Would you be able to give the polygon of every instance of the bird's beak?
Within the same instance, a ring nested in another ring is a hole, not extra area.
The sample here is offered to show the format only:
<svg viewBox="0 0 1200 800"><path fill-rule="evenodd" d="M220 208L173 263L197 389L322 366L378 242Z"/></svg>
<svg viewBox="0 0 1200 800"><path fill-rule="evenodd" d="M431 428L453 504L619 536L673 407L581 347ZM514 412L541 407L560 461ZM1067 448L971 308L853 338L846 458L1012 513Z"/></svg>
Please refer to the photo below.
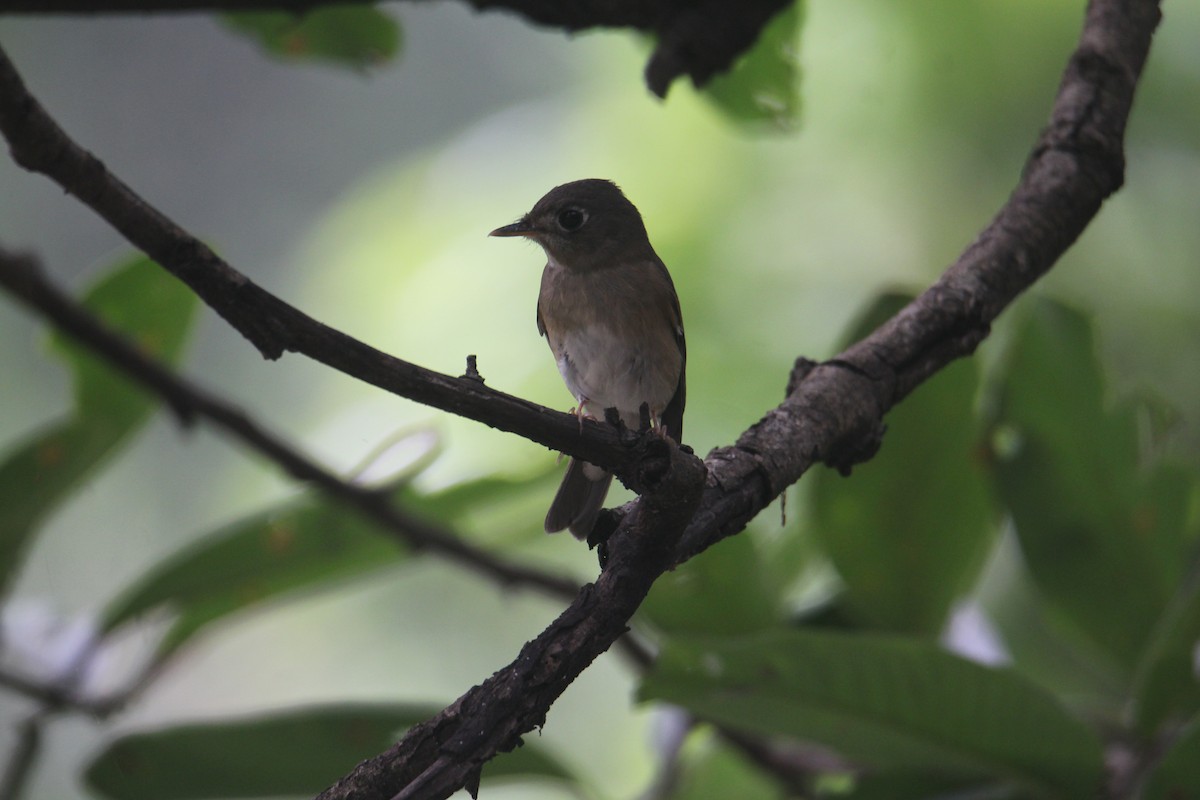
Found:
<svg viewBox="0 0 1200 800"><path fill-rule="evenodd" d="M516 222L496 229L490 232L489 236L504 237L529 237L535 233L535 229L525 217Z"/></svg>

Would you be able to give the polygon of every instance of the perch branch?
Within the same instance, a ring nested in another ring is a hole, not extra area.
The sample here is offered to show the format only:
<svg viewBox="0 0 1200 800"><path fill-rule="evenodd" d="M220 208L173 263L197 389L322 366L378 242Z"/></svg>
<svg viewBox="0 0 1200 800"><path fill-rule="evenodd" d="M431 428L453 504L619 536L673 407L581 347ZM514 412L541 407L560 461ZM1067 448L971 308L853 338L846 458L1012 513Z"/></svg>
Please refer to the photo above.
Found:
<svg viewBox="0 0 1200 800"><path fill-rule="evenodd" d="M195 291L214 310L257 347L264 358L275 359L287 351L300 352L328 366L400 396L510 432L568 454L622 473L637 463L639 437L593 420L584 420L493 389L468 376L453 377L400 360L317 321L268 292L217 256L210 248L158 211L109 171L100 160L70 139L26 88L6 53L0 48L0 132L7 139L14 162L30 171L44 174L97 213L136 246Z"/></svg>
<svg viewBox="0 0 1200 800"><path fill-rule="evenodd" d="M334 499L358 511L413 548L438 553L503 585L523 585L537 588L555 597L574 598L579 586L568 579L504 559L480 549L433 524L397 508L383 492L347 482L305 456L233 406L177 376L104 325L48 280L33 258L11 255L0 247L0 286L104 359L134 381L162 397L184 425L200 416L267 458L297 480L311 484Z"/></svg>

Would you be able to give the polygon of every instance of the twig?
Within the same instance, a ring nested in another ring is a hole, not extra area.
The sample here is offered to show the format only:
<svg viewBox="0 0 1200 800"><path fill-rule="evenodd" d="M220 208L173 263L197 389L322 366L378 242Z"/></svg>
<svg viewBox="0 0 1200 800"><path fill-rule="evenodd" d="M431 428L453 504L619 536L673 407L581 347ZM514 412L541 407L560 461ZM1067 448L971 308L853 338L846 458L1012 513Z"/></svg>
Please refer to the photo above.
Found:
<svg viewBox="0 0 1200 800"><path fill-rule="evenodd" d="M668 707L659 718L655 734L657 757L656 769L647 788L638 795L638 800L665 800L675 795L682 775L681 759L683 747L696 722L692 716L681 708Z"/></svg>
<svg viewBox="0 0 1200 800"><path fill-rule="evenodd" d="M0 667L0 687L23 695L37 701L41 705L50 708L74 705L75 701L69 692L62 687L40 682L19 673Z"/></svg>
<svg viewBox="0 0 1200 800"><path fill-rule="evenodd" d="M19 725L17 741L3 774L0 778L0 800L18 800L35 763L41 744L42 728L47 712L43 709L38 709L32 713Z"/></svg>

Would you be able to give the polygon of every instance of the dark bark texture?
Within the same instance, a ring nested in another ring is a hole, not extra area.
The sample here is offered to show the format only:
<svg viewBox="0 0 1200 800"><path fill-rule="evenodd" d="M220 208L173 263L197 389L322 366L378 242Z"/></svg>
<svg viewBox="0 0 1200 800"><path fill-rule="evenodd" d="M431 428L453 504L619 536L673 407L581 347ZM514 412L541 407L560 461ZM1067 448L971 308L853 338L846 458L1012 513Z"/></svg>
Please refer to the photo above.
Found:
<svg viewBox="0 0 1200 800"><path fill-rule="evenodd" d="M534 24L573 32L596 28L625 28L653 35L657 43L645 70L645 82L656 95L664 98L673 80L686 74L696 86L704 86L713 76L729 69L739 56L753 46L763 26L791 0L571 0L463 0L477 10L500 10L515 13ZM0 0L0 13L40 14L57 13L82 14L155 12L191 12L283 10L301 14L317 6L367 4L370 0L198 0Z"/></svg>

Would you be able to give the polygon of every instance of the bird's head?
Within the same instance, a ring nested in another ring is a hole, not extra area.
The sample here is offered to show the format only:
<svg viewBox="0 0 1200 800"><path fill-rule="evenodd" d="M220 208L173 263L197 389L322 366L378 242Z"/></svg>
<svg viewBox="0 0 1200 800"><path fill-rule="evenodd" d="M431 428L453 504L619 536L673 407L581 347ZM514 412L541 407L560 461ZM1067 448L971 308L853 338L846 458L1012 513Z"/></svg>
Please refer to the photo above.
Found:
<svg viewBox="0 0 1200 800"><path fill-rule="evenodd" d="M650 248L644 225L637 209L611 181L600 179L586 179L557 186L537 202L531 211L515 222L492 231L491 236L527 238L541 245L550 261L572 270L587 271L643 255L642 251Z"/></svg>

